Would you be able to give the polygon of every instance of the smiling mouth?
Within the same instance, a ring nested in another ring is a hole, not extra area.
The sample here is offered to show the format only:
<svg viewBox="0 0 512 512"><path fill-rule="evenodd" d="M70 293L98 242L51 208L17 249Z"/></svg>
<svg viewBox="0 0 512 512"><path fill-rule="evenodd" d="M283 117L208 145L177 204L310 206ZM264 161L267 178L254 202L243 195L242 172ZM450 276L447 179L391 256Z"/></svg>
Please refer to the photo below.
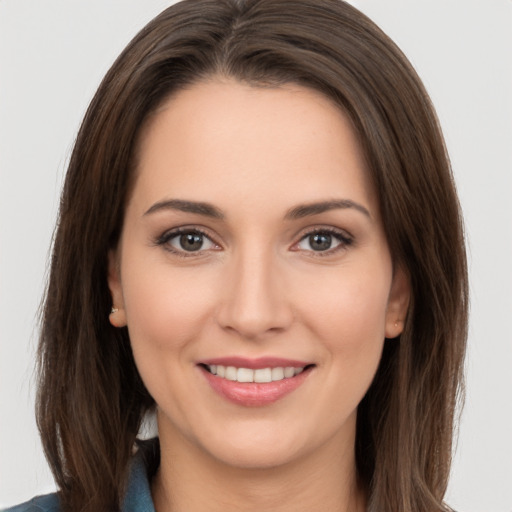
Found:
<svg viewBox="0 0 512 512"><path fill-rule="evenodd" d="M313 364L300 367L291 366L281 367L271 367L255 369L240 367L210 364L201 364L201 366L211 374L223 379L235 382L244 383L267 383L276 382L292 378L302 373L303 371L313 367Z"/></svg>
<svg viewBox="0 0 512 512"><path fill-rule="evenodd" d="M217 394L238 406L249 407L260 407L269 405L282 399L302 386L317 365L293 360L269 357L256 359L249 359L233 357L200 362L198 366L211 387Z"/></svg>

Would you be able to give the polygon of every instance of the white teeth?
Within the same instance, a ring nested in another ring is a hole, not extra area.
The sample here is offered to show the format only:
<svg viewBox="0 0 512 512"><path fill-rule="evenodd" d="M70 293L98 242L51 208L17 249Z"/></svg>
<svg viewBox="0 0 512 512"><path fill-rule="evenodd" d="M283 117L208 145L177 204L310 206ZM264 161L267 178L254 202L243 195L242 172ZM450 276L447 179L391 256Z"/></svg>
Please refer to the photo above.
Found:
<svg viewBox="0 0 512 512"><path fill-rule="evenodd" d="M237 379L237 370L236 368L232 366L228 366L226 369L225 374L225 378L232 381L236 381Z"/></svg>
<svg viewBox="0 0 512 512"><path fill-rule="evenodd" d="M285 378L289 378L294 376L294 367L287 367L285 368L284 369L284 376Z"/></svg>
<svg viewBox="0 0 512 512"><path fill-rule="evenodd" d="M282 380L284 377L284 370L282 367L272 368L271 375L272 381Z"/></svg>
<svg viewBox="0 0 512 512"><path fill-rule="evenodd" d="M254 371L254 382L263 383L273 382L272 381L272 379L271 368L265 368L263 369L258 369Z"/></svg>
<svg viewBox="0 0 512 512"><path fill-rule="evenodd" d="M245 368L237 368L233 366L212 365L208 365L208 370L213 374L231 381L237 381L243 383L268 383L282 380L286 378L290 378L301 373L304 369L304 367L281 367L256 369L256 370Z"/></svg>
<svg viewBox="0 0 512 512"><path fill-rule="evenodd" d="M250 369L244 368L239 368L237 371L237 379L235 379L239 382L253 382L254 380L254 371Z"/></svg>

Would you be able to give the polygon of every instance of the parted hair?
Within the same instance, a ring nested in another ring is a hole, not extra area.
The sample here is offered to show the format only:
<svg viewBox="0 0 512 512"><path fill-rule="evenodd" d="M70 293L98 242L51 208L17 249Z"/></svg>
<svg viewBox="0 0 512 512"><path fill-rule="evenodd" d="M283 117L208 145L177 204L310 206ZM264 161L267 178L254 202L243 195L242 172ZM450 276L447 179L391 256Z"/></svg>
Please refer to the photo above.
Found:
<svg viewBox="0 0 512 512"><path fill-rule="evenodd" d="M122 227L125 209L137 170L137 144L145 122L167 98L182 88L214 76L228 77L256 87L275 87L291 82L311 88L327 96L350 118L360 142L378 198L386 236L394 263L402 268L410 281L411 299L403 332L399 338L385 341L382 359L374 380L358 408L355 452L359 482L367 492L369 512L436 512L450 509L443 502L449 476L455 420L463 388L463 362L467 332L467 273L462 218L448 158L438 120L420 79L401 51L371 20L341 0L185 0L169 7L139 32L109 69L87 111L76 140L64 184L43 311L39 350L37 418L45 452L58 486L64 512L119 510L133 447L144 416L155 404L142 382L133 359L128 330L111 327L108 317L112 302L107 283L108 251L116 246Z"/></svg>

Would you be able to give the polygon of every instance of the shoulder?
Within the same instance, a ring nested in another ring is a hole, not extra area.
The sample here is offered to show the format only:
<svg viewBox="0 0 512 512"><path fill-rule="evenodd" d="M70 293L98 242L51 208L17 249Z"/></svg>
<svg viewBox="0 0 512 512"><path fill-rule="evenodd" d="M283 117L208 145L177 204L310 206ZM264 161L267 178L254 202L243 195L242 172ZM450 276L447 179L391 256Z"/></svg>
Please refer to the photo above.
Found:
<svg viewBox="0 0 512 512"><path fill-rule="evenodd" d="M56 493L55 493L45 495L36 497L24 503L10 508L4 509L0 512L60 512L60 506L58 497Z"/></svg>
<svg viewBox="0 0 512 512"><path fill-rule="evenodd" d="M158 437L153 439L142 441L137 440L137 449L135 454L130 463L129 477L122 507L122 512L155 512L151 495L150 484L151 479L154 475L160 463L160 451ZM12 507L0 510L0 512L61 512L60 502L57 493L54 493L36 497L22 504Z"/></svg>

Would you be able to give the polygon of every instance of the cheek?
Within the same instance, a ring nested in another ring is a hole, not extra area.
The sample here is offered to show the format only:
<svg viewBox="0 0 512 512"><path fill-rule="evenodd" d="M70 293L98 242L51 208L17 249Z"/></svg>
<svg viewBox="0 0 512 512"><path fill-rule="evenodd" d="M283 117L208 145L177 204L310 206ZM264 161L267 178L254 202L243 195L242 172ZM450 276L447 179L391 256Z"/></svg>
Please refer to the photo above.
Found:
<svg viewBox="0 0 512 512"><path fill-rule="evenodd" d="M198 286L198 276L191 275L189 271L172 270L162 265L148 265L147 260L140 264L136 261L126 262L126 277L123 281L125 307L129 331L133 349L143 357L158 356L158 352L179 350L197 335L202 325L202 319L207 318L212 302L206 286ZM137 272L138 268L143 266L143 271Z"/></svg>
<svg viewBox="0 0 512 512"><path fill-rule="evenodd" d="M323 342L326 353L325 389L328 390L320 400L319 407L332 412L333 429L337 428L336 418L340 421L345 420L349 415L354 414L373 380L381 358L385 337L385 316L388 291L386 280L373 276L372 279L345 279L343 284L329 291L329 299L324 302L325 307L318 311L317 333Z"/></svg>
<svg viewBox="0 0 512 512"><path fill-rule="evenodd" d="M152 265L141 259L142 266L136 261L126 261L123 289L128 328L132 350L137 368L146 387L157 403L162 407L174 418L181 418L187 416L186 402L170 399L172 389L172 397L188 396L187 382L182 371L193 366L194 354L194 340L200 338L205 322L211 321L211 312L212 296L206 291L211 287L199 286L200 280L182 270L170 269L168 265L156 264Z"/></svg>
<svg viewBox="0 0 512 512"><path fill-rule="evenodd" d="M378 363L385 336L386 313L391 271L378 271L378 266L376 272L368 272L368 267L360 272L353 269L349 272L341 272L322 283L317 281L316 286L309 288L314 290L304 307L304 317L307 318L311 329L315 331L333 358L343 356L336 360L341 364L347 361L363 365L367 362L370 367Z"/></svg>

